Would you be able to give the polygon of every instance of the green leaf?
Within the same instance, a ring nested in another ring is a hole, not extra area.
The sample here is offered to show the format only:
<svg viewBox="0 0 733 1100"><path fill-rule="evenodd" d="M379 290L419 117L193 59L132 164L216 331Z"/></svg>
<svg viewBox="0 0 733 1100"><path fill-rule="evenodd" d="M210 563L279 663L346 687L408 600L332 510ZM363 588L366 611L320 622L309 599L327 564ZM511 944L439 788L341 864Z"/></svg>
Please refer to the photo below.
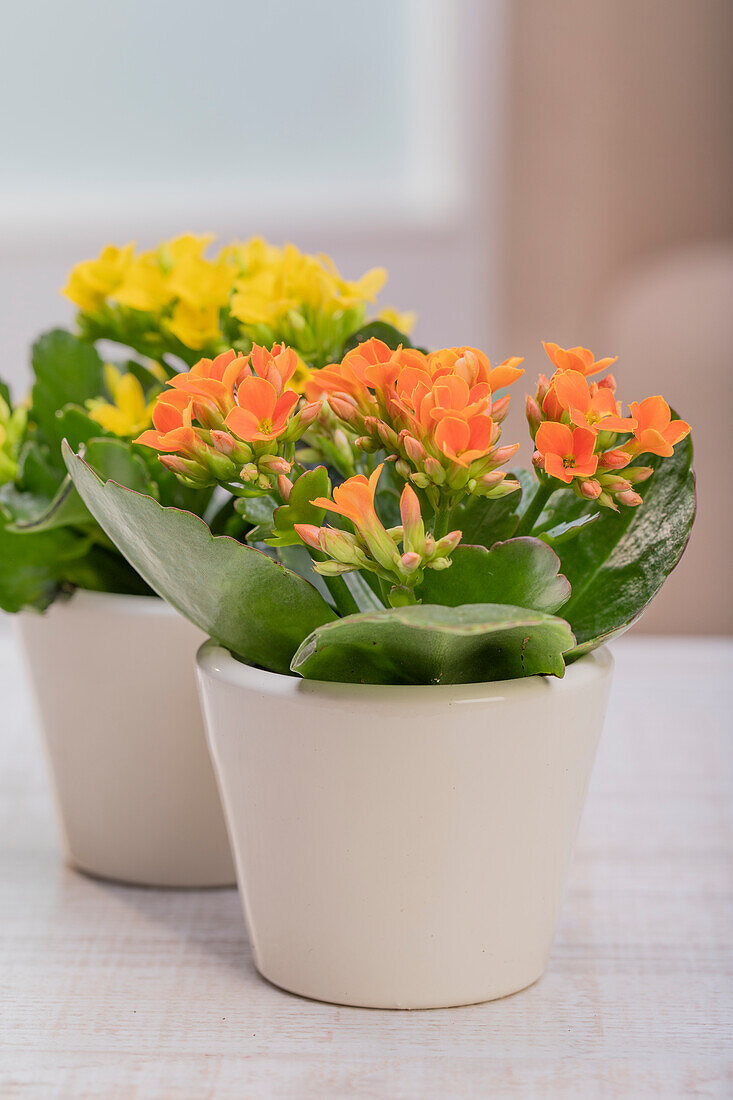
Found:
<svg viewBox="0 0 733 1100"><path fill-rule="evenodd" d="M570 656L574 659L623 632L637 620L679 560L689 539L695 513L695 496L692 443L689 437L677 445L673 456L667 459L645 456L644 462L656 468L653 477L640 487L644 500L638 508L624 508L617 513L604 510L599 520L583 530L571 541L558 545L562 568L572 586L572 596L562 611L576 634L578 645ZM551 497L544 515L556 522L566 521L593 508L592 504L584 506L571 492L559 492Z"/></svg>
<svg viewBox="0 0 733 1100"><path fill-rule="evenodd" d="M535 530L535 536L550 546L558 545L575 537L588 526L598 521L600 517L600 512L591 513L566 522L562 522L544 530Z"/></svg>
<svg viewBox="0 0 733 1100"><path fill-rule="evenodd" d="M360 344L372 338L380 340L393 350L400 346L411 349L414 345L410 341L409 337L401 332L393 326L383 321L372 321L351 335L345 344L343 350L344 355L355 348Z"/></svg>
<svg viewBox="0 0 733 1100"><path fill-rule="evenodd" d="M292 670L309 679L356 683L405 684L447 684L484 682L540 674L564 675L563 652L573 647L574 638L566 622L555 617L507 605L481 604L453 608L419 605L353 615L317 629L302 643L291 664Z"/></svg>
<svg viewBox="0 0 733 1100"><path fill-rule="evenodd" d="M103 480L113 480L129 489L149 494L152 488L148 468L142 458L133 451L130 443L116 438L100 438L89 441L85 451L85 460L99 476Z"/></svg>
<svg viewBox="0 0 733 1100"><path fill-rule="evenodd" d="M454 508L451 517L451 528L462 530L462 543L490 548L495 542L509 539L515 533L518 523L517 510L520 504L520 490L494 500L476 496L468 496Z"/></svg>
<svg viewBox="0 0 733 1100"><path fill-rule="evenodd" d="M86 554L89 548L89 541L68 530L60 529L31 534L11 532L0 520L0 607L5 611L14 613L26 608L44 609L52 603L71 564Z"/></svg>
<svg viewBox="0 0 733 1100"><path fill-rule="evenodd" d="M293 545L300 545L302 541L294 530L294 523L306 523L321 527L325 514L325 509L319 508L309 502L317 497L329 497L331 486L327 471L323 465L302 473L294 482L288 503L275 509L273 516L274 531L272 537L265 540L269 546L283 547Z"/></svg>
<svg viewBox="0 0 733 1100"><path fill-rule="evenodd" d="M64 445L63 452L68 469L85 503L110 538L153 589L189 619L246 662L279 672L288 672L291 658L304 637L312 630L334 619L333 611L310 583L252 547L245 546L226 536L213 536L203 520L189 512L162 507L151 497L129 490L112 481L102 482L89 465Z"/></svg>
<svg viewBox="0 0 733 1100"><path fill-rule="evenodd" d="M63 437L63 433L58 413L68 404L83 406L86 400L99 395L103 389L103 363L94 347L64 330L58 329L42 335L33 346L32 357L34 380L31 398L30 420L36 423L51 447L54 459Z"/></svg>
<svg viewBox="0 0 733 1100"><path fill-rule="evenodd" d="M553 612L566 603L570 595L570 586L565 576L559 575L560 559L552 549L536 538L522 537L498 543L488 550L482 546L459 545L452 555L452 565L444 571L426 570L424 580L417 590L418 597L426 604L439 604L454 607L459 605L484 603L505 604L546 612Z"/></svg>
<svg viewBox="0 0 733 1100"><path fill-rule="evenodd" d="M27 514L24 518L7 525L7 531L19 533L41 532L63 527L81 526L95 522L79 496L68 474L50 504L46 504L39 498L31 498L41 505L35 514Z"/></svg>

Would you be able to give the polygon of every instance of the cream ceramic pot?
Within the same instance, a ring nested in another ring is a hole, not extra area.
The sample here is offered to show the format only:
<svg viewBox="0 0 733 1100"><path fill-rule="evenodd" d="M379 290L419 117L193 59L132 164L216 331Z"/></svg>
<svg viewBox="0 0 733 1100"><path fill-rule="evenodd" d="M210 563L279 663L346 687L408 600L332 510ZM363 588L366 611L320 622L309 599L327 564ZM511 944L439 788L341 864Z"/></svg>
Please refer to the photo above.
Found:
<svg viewBox="0 0 733 1100"><path fill-rule="evenodd" d="M174 887L207 887L233 884L234 870L220 802L207 748L192 664L203 634L158 598L96 593L78 590L70 599L56 601L45 614L21 613L16 619L38 708L66 856L72 865L94 875L134 884Z"/></svg>
<svg viewBox="0 0 733 1100"><path fill-rule="evenodd" d="M612 657L604 648L570 666L563 680L540 677L479 685L410 687L331 684L273 674L244 665L210 641L198 653L198 669L208 735L234 849L238 881L257 968L274 984L314 999L384 1009L444 1007L498 998L535 982L545 969L555 930L569 862L601 730L612 673Z"/></svg>

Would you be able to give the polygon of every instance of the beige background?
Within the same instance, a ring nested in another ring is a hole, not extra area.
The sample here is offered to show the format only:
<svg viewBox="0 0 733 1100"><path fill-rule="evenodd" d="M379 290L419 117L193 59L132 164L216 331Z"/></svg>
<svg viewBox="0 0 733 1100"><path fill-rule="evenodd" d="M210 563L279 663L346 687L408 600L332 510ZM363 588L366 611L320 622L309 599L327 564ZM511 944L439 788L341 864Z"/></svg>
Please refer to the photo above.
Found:
<svg viewBox="0 0 733 1100"><path fill-rule="evenodd" d="M660 392L693 424L700 507L691 544L680 566L639 626L644 631L727 632L732 624L729 554L733 530L730 508L730 411L733 406L730 318L733 302L733 63L733 2L722 0L516 0L510 6L510 65L502 255L501 307L507 346L535 350L530 364L541 363L538 335L560 342L585 343L600 355L618 354L619 394L627 400Z"/></svg>

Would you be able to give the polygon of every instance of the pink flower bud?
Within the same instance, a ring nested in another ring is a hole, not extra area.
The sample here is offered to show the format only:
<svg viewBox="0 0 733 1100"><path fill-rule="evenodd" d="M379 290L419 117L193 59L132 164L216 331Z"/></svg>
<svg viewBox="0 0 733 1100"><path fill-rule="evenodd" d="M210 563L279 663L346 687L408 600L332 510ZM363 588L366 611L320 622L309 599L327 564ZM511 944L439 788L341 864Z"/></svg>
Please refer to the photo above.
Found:
<svg viewBox="0 0 733 1100"><path fill-rule="evenodd" d="M182 474L187 476L190 472L190 468L193 464L189 461L188 462L178 455L168 454L159 456L160 463L166 468L177 474Z"/></svg>
<svg viewBox="0 0 733 1100"><path fill-rule="evenodd" d="M277 485L281 498L287 503L289 500L293 486L293 482L286 475L282 474L277 477Z"/></svg>
<svg viewBox="0 0 733 1100"><path fill-rule="evenodd" d="M322 401L315 401L304 404L297 414L299 427L302 431L313 422L318 416L322 407Z"/></svg>
<svg viewBox="0 0 733 1100"><path fill-rule="evenodd" d="M618 449L607 451L599 455L599 462L598 464L600 469L618 469L623 468L629 464L630 460L630 455L623 450Z"/></svg>
<svg viewBox="0 0 733 1100"><path fill-rule="evenodd" d="M216 450L225 455L229 456L233 454L238 447L233 437L227 432L219 430L212 430L210 434L212 444Z"/></svg>
<svg viewBox="0 0 733 1100"><path fill-rule="evenodd" d="M595 500L601 495L602 491L601 485L596 480L587 480L580 483L580 491L583 497L590 500Z"/></svg>
<svg viewBox="0 0 733 1100"><path fill-rule="evenodd" d="M495 423L502 423L506 416L510 405L510 395L506 395L498 400L493 402L491 408L491 416Z"/></svg>
<svg viewBox="0 0 733 1100"><path fill-rule="evenodd" d="M506 472L497 470L483 475L479 478L481 485L485 488L492 488L501 483L506 476Z"/></svg>
<svg viewBox="0 0 733 1100"><path fill-rule="evenodd" d="M519 449L519 443L497 448L491 455L492 464L501 465L508 461Z"/></svg>
<svg viewBox="0 0 733 1100"><path fill-rule="evenodd" d="M405 452L410 460L415 463L422 462L426 456L426 452L424 446L413 436L406 431L400 432L400 442Z"/></svg>
<svg viewBox="0 0 733 1100"><path fill-rule="evenodd" d="M528 395L526 401L526 416L532 438L534 439L539 426L542 421L542 414L538 404L532 397Z"/></svg>
<svg viewBox="0 0 733 1100"><path fill-rule="evenodd" d="M640 495L633 490L630 489L626 491L619 493L616 498L618 502L631 507L635 507L642 503L642 499Z"/></svg>
<svg viewBox="0 0 733 1100"><path fill-rule="evenodd" d="M615 392L617 383L613 374L609 374L597 383L599 389L603 388L608 389L612 392Z"/></svg>
<svg viewBox="0 0 733 1100"><path fill-rule="evenodd" d="M297 523L293 525L295 531L306 544L317 550L321 550L321 545L319 539L321 529L314 525L310 524L299 524Z"/></svg>
<svg viewBox="0 0 733 1100"><path fill-rule="evenodd" d="M328 404L335 415L347 423L351 423L359 418L359 412L355 405L346 397L330 395L328 399Z"/></svg>
<svg viewBox="0 0 733 1100"><path fill-rule="evenodd" d="M625 470L625 478L632 484L637 484L645 481L651 476L654 471L652 467L649 466L645 467L627 467Z"/></svg>
<svg viewBox="0 0 733 1100"><path fill-rule="evenodd" d="M403 554L400 559L401 568L408 573L412 573L421 565L421 556L416 552L410 551Z"/></svg>
<svg viewBox="0 0 733 1100"><path fill-rule="evenodd" d="M531 462L536 469L542 469L544 465L544 459L541 453L537 449L533 454Z"/></svg>
<svg viewBox="0 0 733 1100"><path fill-rule="evenodd" d="M434 553L440 556L445 556L451 554L461 540L462 534L461 530L454 530L444 536L436 542Z"/></svg>
<svg viewBox="0 0 733 1100"><path fill-rule="evenodd" d="M281 456L273 455L264 455L259 458L259 466L265 470L274 474L281 475L288 475L291 470L291 464Z"/></svg>
<svg viewBox="0 0 733 1100"><path fill-rule="evenodd" d="M549 387L549 380L544 374L540 374L538 378L538 382L536 394L536 403L541 406L548 391Z"/></svg>
<svg viewBox="0 0 733 1100"><path fill-rule="evenodd" d="M388 425L384 422L378 419L369 417L366 422L374 422L374 428L382 441L386 447L393 449L398 446L398 438L396 432Z"/></svg>

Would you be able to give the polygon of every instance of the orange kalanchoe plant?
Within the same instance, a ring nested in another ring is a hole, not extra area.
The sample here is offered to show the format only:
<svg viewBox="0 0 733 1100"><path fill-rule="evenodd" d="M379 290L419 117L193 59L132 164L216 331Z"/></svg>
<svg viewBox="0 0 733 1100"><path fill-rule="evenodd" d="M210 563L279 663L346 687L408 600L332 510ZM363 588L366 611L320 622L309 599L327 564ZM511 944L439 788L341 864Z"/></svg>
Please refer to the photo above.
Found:
<svg viewBox="0 0 733 1100"><path fill-rule="evenodd" d="M606 372L616 359L596 359L587 348L544 345L555 372L540 379L525 408L535 450L532 471L505 472L518 446L500 441L510 398L505 391L525 373L517 357L493 366L481 350L463 346L427 352L371 337L311 376L301 397L292 386L297 356L282 344L204 359L171 382L155 403L152 428L137 440L159 451L161 461L188 485L220 484L235 500L224 531L240 520L240 542L218 543L217 554L202 553L198 582L216 590L213 561L223 562L222 606L208 614L172 568L160 582L169 598L244 659L282 672L283 651L297 675L376 682L455 682L465 675L464 653L485 652L485 679L538 672L561 675L565 664L630 626L651 599L683 551L695 513L689 425L675 418L662 397L650 397L625 409L616 398L616 380ZM125 502L130 522L113 524L134 564L157 546L179 544L182 511L145 511L134 493ZM103 516L120 509L120 496L71 465L86 504ZM255 646L263 631L278 638L277 658ZM198 520L190 532L192 546L210 546ZM267 573L267 588L252 589L251 577ZM170 538L160 538L160 525L171 524Z"/></svg>

